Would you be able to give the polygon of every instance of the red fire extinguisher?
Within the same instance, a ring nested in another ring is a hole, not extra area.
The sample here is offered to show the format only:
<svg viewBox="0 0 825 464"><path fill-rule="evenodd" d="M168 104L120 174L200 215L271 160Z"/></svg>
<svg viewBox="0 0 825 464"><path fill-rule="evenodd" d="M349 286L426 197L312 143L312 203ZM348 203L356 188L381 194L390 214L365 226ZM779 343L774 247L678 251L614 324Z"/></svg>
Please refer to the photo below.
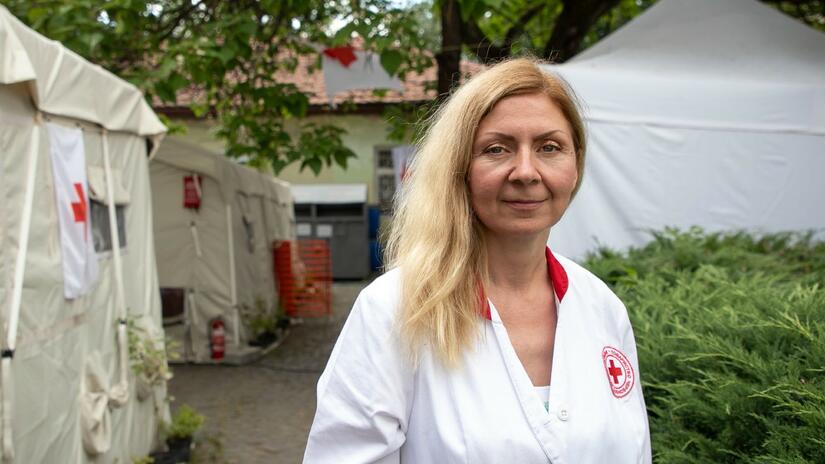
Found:
<svg viewBox="0 0 825 464"><path fill-rule="evenodd" d="M215 318L210 323L210 337L211 359L218 361L220 361L224 358L225 350L225 326L223 321L219 318Z"/></svg>

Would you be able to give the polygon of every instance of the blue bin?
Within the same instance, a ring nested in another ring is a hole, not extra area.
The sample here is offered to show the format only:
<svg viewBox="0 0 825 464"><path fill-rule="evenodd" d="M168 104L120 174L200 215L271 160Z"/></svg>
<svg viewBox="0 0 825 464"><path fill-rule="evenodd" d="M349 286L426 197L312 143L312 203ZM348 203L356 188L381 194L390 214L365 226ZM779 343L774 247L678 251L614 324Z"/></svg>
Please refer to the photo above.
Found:
<svg viewBox="0 0 825 464"><path fill-rule="evenodd" d="M370 257L370 263L371 271L379 271L383 264L382 255L382 250L379 241L374 239L369 241Z"/></svg>
<svg viewBox="0 0 825 464"><path fill-rule="evenodd" d="M379 207L368 207L368 237L371 241L377 239L380 222L381 212Z"/></svg>

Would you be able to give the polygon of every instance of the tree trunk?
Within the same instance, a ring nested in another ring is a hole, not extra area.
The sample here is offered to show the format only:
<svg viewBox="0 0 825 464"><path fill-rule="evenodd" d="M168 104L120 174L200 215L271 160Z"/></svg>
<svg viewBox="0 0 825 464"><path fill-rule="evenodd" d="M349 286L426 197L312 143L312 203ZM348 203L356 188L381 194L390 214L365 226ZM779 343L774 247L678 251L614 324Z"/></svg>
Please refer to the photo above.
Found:
<svg viewBox="0 0 825 464"><path fill-rule="evenodd" d="M436 56L438 67L438 98L443 99L448 96L452 87L460 81L460 66L462 41L461 30L461 17L458 0L441 0L441 31L442 39L441 50Z"/></svg>
<svg viewBox="0 0 825 464"><path fill-rule="evenodd" d="M580 50L583 40L590 29L600 17L618 4L620 0L565 0L562 12L556 19L553 32L543 51L543 56L557 62L563 62L572 57Z"/></svg>

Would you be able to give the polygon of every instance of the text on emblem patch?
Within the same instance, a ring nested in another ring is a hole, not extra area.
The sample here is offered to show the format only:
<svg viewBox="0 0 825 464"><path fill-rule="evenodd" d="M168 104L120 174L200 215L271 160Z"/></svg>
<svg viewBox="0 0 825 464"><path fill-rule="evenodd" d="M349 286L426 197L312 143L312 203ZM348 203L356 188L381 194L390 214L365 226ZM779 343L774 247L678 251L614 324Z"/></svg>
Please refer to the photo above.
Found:
<svg viewBox="0 0 825 464"><path fill-rule="evenodd" d="M632 389L635 382L635 374L632 365L628 359L622 352L615 348L610 346L605 346L602 351L602 359L608 379L612 394L617 398L622 398L628 394Z"/></svg>

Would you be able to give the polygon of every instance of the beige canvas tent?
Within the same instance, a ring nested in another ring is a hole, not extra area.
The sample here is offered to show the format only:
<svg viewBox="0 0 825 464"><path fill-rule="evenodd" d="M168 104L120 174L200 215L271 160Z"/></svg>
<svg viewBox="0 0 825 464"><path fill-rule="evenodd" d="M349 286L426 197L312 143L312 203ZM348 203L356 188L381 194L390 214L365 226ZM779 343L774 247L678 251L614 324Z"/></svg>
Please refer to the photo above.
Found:
<svg viewBox="0 0 825 464"><path fill-rule="evenodd" d="M2 350L1 416L3 462L36 463L131 462L135 457L145 456L158 445L159 420L169 420L164 376L138 379L130 365L128 346L144 347L147 340L155 340L162 353L162 329L152 233L148 163L149 147L156 146L165 129L135 87L30 30L0 5L0 199L0 308ZM67 229L59 224L60 203L56 197L55 154L55 134L67 134L82 147L80 171L88 175L88 198L78 199L76 216L90 223L95 248L88 242L87 264L97 267L97 278L88 281L85 293L67 300L64 290L71 277L63 268L67 261L62 247Z"/></svg>
<svg viewBox="0 0 825 464"><path fill-rule="evenodd" d="M272 247L274 242L294 239L294 213L289 184L233 162L224 156L170 137L159 150L150 166L154 205L154 219L159 278L163 293L168 335L180 341L182 359L194 362L211 362L210 334L213 320L220 320L225 326L226 337L224 362L240 363L254 358L261 350L250 345L278 316L278 295L273 266Z"/></svg>

